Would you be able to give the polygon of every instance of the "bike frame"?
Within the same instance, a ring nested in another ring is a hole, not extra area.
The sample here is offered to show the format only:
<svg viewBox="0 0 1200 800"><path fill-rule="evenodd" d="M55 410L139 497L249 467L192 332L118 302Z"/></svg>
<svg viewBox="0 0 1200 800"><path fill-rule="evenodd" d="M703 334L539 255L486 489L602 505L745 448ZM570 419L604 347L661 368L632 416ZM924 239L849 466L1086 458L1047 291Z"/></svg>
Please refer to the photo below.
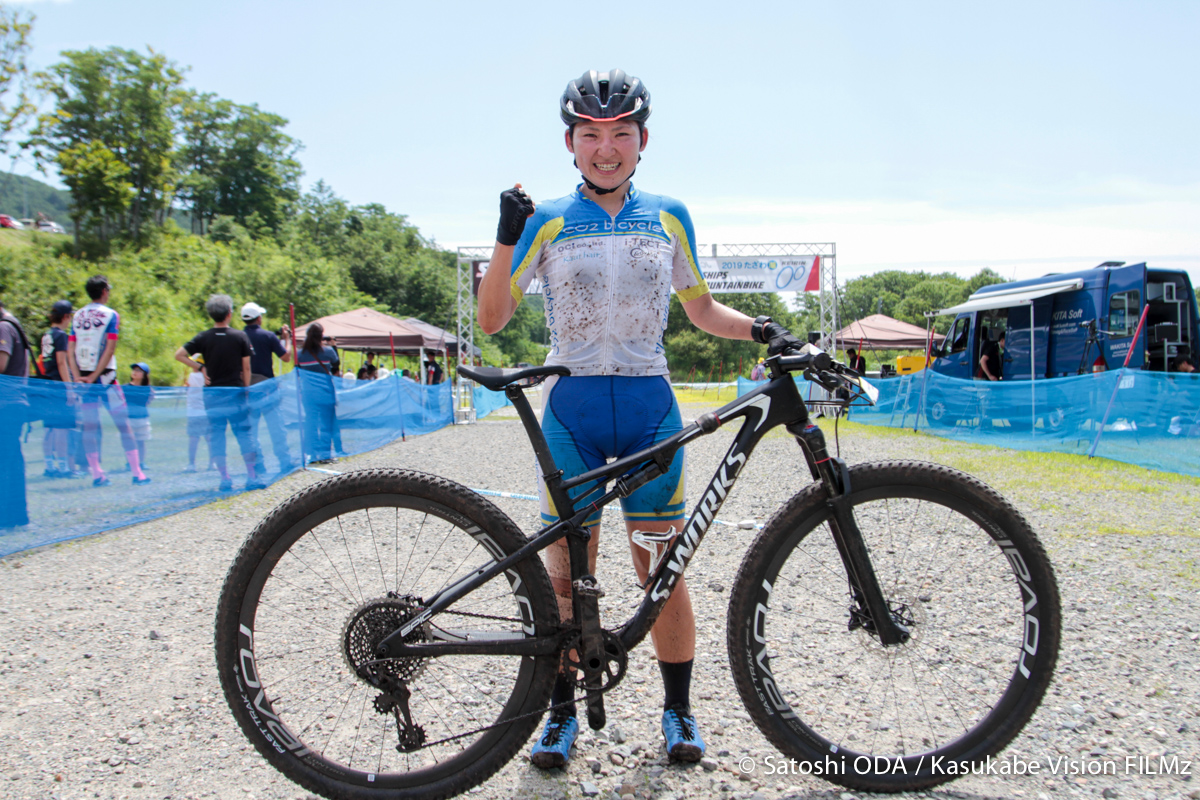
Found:
<svg viewBox="0 0 1200 800"><path fill-rule="evenodd" d="M680 447L741 417L745 420L681 531L673 539L654 573L648 576L646 594L634 615L615 631L626 652L645 639L690 562L758 442L767 432L782 425L797 439L813 477L825 485L833 515L829 524L855 594L868 613L883 644L897 644L907 640L907 631L895 623L880 590L846 496L850 490L848 469L843 461L828 454L823 432L811 421L794 379L786 369L788 357L769 359L771 380L714 412L708 412L676 434L639 452L564 481L526 396L518 384L504 388L519 415L532 444L550 496L561 517L517 551L457 581L425 601L425 609L379 643L379 658L433 657L464 654L534 656L558 653L576 633L583 633L584 665L598 655L599 642L598 592L586 590L596 582L589 572L587 541L591 534L582 526L588 515L665 473ZM523 638L475 638L462 641L402 642L415 629L491 579L563 538L567 537L571 570L574 618L567 628ZM614 480L614 487L579 511L568 490L593 484L602 485Z"/></svg>

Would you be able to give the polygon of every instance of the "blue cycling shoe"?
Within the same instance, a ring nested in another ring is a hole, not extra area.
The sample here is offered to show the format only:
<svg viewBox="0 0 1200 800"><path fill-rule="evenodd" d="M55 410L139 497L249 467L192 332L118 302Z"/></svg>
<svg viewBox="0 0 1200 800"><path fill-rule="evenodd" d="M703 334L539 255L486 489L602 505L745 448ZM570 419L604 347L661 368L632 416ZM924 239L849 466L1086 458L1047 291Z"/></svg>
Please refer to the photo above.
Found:
<svg viewBox="0 0 1200 800"><path fill-rule="evenodd" d="M531 752L531 760L535 766L543 769L560 768L566 764L571 750L579 731L579 724L576 717L552 714L546 723L542 736L534 745Z"/></svg>
<svg viewBox="0 0 1200 800"><path fill-rule="evenodd" d="M668 755L671 760L682 762L698 762L705 753L705 745L700 735L689 707L684 705L673 705L662 713L662 731L666 742Z"/></svg>

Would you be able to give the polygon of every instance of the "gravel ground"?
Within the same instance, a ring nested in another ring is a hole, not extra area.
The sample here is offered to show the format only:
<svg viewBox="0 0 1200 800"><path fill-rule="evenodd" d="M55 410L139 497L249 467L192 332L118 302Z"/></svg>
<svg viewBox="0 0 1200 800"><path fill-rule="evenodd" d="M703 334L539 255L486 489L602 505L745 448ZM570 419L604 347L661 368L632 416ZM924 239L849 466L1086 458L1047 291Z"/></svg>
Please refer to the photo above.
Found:
<svg viewBox="0 0 1200 800"><path fill-rule="evenodd" d="M305 798L309 795L267 766L240 734L221 696L212 655L212 622L219 585L240 542L268 510L321 475L295 475L270 488L148 523L0 559L0 798ZM1200 781L1184 774L1150 774L1173 755L1194 774L1200 754L1200 565L1198 480L1072 457L1014 453L900 432L850 426L843 429L842 453L851 463L887 458L912 458L948 463L983 478L1009 497L1030 518L1056 564L1066 624L1058 672L1040 711L1003 756L1043 763L1039 776L971 776L918 796L1044 798L1073 797L1200 798ZM609 728L596 735L585 729L568 770L541 773L520 756L470 796L485 798L582 796L656 798L710 797L845 798L856 796L815 778L742 773L738 763L747 756L762 765L773 750L749 720L730 678L724 643L728 588L754 531L715 526L688 572L699 628L692 702L712 758L702 766L665 765L658 728L662 688L648 642L630 657L630 674L608 699ZM442 475L476 488L532 494L532 456L512 409L504 409L476 425L450 428L341 462L338 470L400 465ZM764 440L720 515L721 520L765 520L779 503L809 481L796 446L787 436L775 432ZM688 467L692 493L706 482L730 438L723 430L691 446ZM632 583L623 537L607 535L599 573L608 586ZM536 503L500 498L496 503L528 531L536 524ZM1114 767L1117 775L1077 774ZM627 584L612 601L633 596ZM687 406L685 418L704 409Z"/></svg>

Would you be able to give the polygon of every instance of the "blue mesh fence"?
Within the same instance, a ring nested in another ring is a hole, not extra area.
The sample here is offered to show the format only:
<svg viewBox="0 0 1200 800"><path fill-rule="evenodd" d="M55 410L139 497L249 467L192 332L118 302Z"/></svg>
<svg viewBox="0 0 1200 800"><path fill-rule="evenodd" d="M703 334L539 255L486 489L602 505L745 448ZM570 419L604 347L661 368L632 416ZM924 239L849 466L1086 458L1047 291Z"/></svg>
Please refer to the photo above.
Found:
<svg viewBox="0 0 1200 800"><path fill-rule="evenodd" d="M327 375L296 371L248 389L79 385L0 376L0 556L182 511L245 490L250 477L245 454L249 453L258 479L268 484L299 468L305 453L309 460L366 452L405 436L421 435L453 423L452 385L423 386L394 374L383 380L345 384ZM506 402L502 394L476 389L476 402L490 411ZM232 488L223 492L220 471L211 468L213 457L225 452ZM86 452L93 451L110 484L95 487ZM150 483L135 485L126 453L134 451Z"/></svg>
<svg viewBox="0 0 1200 800"><path fill-rule="evenodd" d="M1200 476L1200 375L1123 369L1108 372L1036 381L991 382L956 379L931 371L872 382L881 392L876 406L851 408L850 419L864 424L913 428L949 438L1016 449L1088 454L1099 436L1094 455L1159 470ZM739 396L760 384L739 378Z"/></svg>
<svg viewBox="0 0 1200 800"><path fill-rule="evenodd" d="M480 419L500 408L511 404L504 392L495 392L480 386L476 386L473 391L476 417Z"/></svg>

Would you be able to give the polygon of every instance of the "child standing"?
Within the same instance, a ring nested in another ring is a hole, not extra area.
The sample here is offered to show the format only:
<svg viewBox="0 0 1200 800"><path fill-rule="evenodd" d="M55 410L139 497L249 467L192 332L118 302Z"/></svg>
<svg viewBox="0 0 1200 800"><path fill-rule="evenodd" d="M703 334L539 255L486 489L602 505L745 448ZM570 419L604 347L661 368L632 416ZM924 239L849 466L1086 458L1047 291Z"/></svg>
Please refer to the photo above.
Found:
<svg viewBox="0 0 1200 800"><path fill-rule="evenodd" d="M144 467L146 463L146 442L152 438L148 406L155 395L149 385L150 367L144 362L137 362L131 366L130 383L125 392L128 409L129 423L135 439L141 465Z"/></svg>
<svg viewBox="0 0 1200 800"><path fill-rule="evenodd" d="M209 432L209 423L203 397L205 378L201 368L197 368L189 373L185 381L187 387L187 409L186 413L189 442L188 447L188 464L183 472L192 473L196 472L195 460L200 439L203 438L207 440Z"/></svg>

